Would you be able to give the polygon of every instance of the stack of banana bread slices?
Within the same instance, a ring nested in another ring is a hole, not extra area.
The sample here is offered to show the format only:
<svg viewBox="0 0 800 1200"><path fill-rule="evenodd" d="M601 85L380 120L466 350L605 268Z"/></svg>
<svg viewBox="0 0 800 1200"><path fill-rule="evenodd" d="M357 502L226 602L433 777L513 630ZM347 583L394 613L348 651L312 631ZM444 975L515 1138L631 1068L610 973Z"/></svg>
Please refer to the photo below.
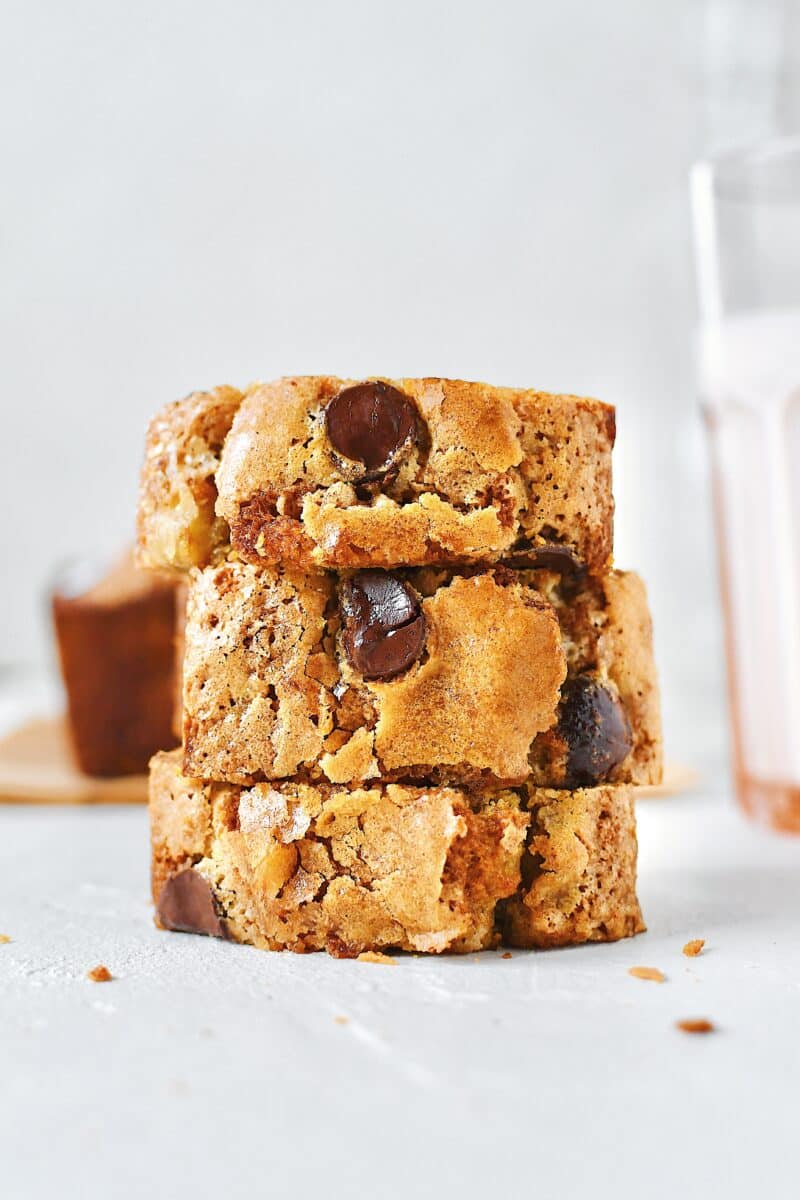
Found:
<svg viewBox="0 0 800 1200"><path fill-rule="evenodd" d="M541 947L616 939L644 929L637 899L633 786L660 782L662 754L658 695L646 594L638 576L612 569L614 409L596 400L439 379L345 381L329 377L295 377L247 388L195 393L160 412L148 432L140 501L138 557L144 567L188 574L183 687L183 749L156 755L151 764L152 882L158 923L164 928L213 935L266 948L355 956L364 951L463 952L499 945Z"/></svg>

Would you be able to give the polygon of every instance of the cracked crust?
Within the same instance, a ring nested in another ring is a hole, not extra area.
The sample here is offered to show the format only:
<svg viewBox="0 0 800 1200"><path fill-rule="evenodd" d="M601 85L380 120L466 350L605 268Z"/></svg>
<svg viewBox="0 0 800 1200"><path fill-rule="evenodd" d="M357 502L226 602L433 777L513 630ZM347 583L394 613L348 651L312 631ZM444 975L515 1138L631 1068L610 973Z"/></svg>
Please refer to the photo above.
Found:
<svg viewBox="0 0 800 1200"><path fill-rule="evenodd" d="M321 950L348 958L365 951L468 952L495 945L501 936L508 944L525 947L550 947L631 936L644 928L635 892L636 841L631 789L606 787L569 792L540 790L528 785L518 790L467 792L451 788L384 784L352 789L285 781L246 788L189 779L181 773L179 752L156 755L151 764L150 795L153 897L157 907L168 880L192 869L205 881L225 936L266 949Z"/></svg>
<svg viewBox="0 0 800 1200"><path fill-rule="evenodd" d="M152 424L142 479L139 549L144 563L181 569L208 563L217 551L224 552L228 528L236 555L259 564L288 563L303 567L347 568L499 561L521 547L551 543L567 545L593 573L607 570L612 556L613 512L610 459L615 436L614 408L592 399L439 379L407 379L390 382L412 400L418 415L419 436L381 480L364 484L358 466L339 457L327 438L323 416L327 401L350 382L326 376L287 378L250 388L244 398L232 388L197 394L165 410ZM206 434L193 432L208 412L217 416L210 452L206 452Z"/></svg>
<svg viewBox="0 0 800 1200"><path fill-rule="evenodd" d="M302 773L340 784L380 777L470 781L520 782L528 776L528 755L535 737L554 723L566 667L554 610L532 589L512 580L501 585L491 571L470 576L417 577L428 634L422 656L403 674L388 681L367 680L350 665L341 643L339 605L333 576L229 563L193 575L189 591L184 672L184 768L190 775L243 784Z"/></svg>
<svg viewBox="0 0 800 1200"><path fill-rule="evenodd" d="M604 786L572 792L527 788L527 805L531 813L531 826L521 868L522 880L518 895L502 904L501 925L503 940L512 946L548 948L592 941L614 941L637 934L645 929L636 893L637 840L632 788Z"/></svg>
<svg viewBox="0 0 800 1200"><path fill-rule="evenodd" d="M342 648L336 580L331 575L229 563L194 574L191 579L184 676L184 767L190 775L242 784L297 774L341 784L375 778L419 779L469 784L517 784L532 776L541 786L569 786L565 744L556 725L563 681L575 675L591 673L622 702L632 730L632 752L613 772L615 781L645 783L661 779L661 750L658 696L645 592L637 577L615 572L602 581L585 579L578 588L550 572L497 569L460 574L439 567L401 573L419 595L429 631L422 658L403 674L386 682L366 680L351 667Z"/></svg>
<svg viewBox="0 0 800 1200"><path fill-rule="evenodd" d="M266 949L325 950L338 957L353 957L362 951L393 948L427 953L476 951L493 945L495 905L516 890L528 819L514 793L498 793L476 810L464 793L448 788L389 785L352 790L313 787L291 782L242 789L190 780L181 775L179 754L159 754L152 762L150 796L153 895L156 906L168 879L188 868L197 871L211 888L215 906L224 919L227 937Z"/></svg>
<svg viewBox="0 0 800 1200"><path fill-rule="evenodd" d="M209 392L196 392L164 408L151 422L146 436L145 457L141 473L137 528L137 559L140 566L152 569L184 571L210 561L228 541L229 533L226 523L215 514L217 491L215 477L223 444L245 393L224 385Z"/></svg>

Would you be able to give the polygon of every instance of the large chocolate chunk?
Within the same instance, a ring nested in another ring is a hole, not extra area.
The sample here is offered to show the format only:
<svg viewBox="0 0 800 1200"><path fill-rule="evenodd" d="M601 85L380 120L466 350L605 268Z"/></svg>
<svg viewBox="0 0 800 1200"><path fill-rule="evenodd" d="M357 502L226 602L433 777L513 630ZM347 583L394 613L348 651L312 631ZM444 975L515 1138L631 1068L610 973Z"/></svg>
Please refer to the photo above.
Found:
<svg viewBox="0 0 800 1200"><path fill-rule="evenodd" d="M565 683L558 731L567 745L567 762L568 784L572 787L594 786L608 777L615 767L625 759L632 749L631 727L626 713L620 702L609 689L590 676L578 676Z"/></svg>
<svg viewBox="0 0 800 1200"><path fill-rule="evenodd" d="M417 425L416 409L408 397L392 386L380 381L369 381L345 388L330 400L325 411L325 421L328 438L336 450L347 458L363 464L366 473L361 478L376 478L390 468L400 452L415 436Z"/></svg>
<svg viewBox="0 0 800 1200"><path fill-rule="evenodd" d="M168 879L159 897L157 908L158 920L165 929L201 934L227 939L229 936L226 923L220 915L211 887L199 873L192 869L186 869Z"/></svg>
<svg viewBox="0 0 800 1200"><path fill-rule="evenodd" d="M426 624L417 594L405 582L384 571L368 570L357 574L343 585L341 596L344 624L343 645L350 664L367 679L389 679L403 672L419 658L425 644Z"/></svg>

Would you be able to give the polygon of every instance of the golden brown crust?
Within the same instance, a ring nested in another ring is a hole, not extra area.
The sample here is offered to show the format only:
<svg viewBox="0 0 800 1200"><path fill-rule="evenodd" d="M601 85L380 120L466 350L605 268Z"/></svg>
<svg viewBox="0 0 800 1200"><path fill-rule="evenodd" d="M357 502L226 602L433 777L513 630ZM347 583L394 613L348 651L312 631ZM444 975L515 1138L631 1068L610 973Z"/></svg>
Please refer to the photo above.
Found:
<svg viewBox="0 0 800 1200"><path fill-rule="evenodd" d="M191 865L210 884L230 938L268 949L325 950L339 957L390 948L430 953L475 951L493 944L495 904L515 890L528 819L513 793L500 793L475 812L464 793L449 789L389 785L352 790L314 787L288 782L239 790L187 780L181 775L179 754L154 758L151 779L152 879L156 905L168 877Z"/></svg>
<svg viewBox="0 0 800 1200"><path fill-rule="evenodd" d="M657 684L646 595L639 578L615 572L603 580L584 579L578 591L550 572L497 569L460 574L444 568L427 568L400 573L420 595L428 630L423 657L403 674L387 681L365 680L350 664L342 648L335 576L231 562L195 574L191 582L184 692L185 770L197 776L243 784L299 774L341 784L375 778L504 785L523 782L529 775L541 786L571 786L565 742L556 721L567 656L570 678L584 673L600 681L623 706L631 729L632 749L610 774L614 782L657 783L661 774L661 740Z"/></svg>
<svg viewBox="0 0 800 1200"><path fill-rule="evenodd" d="M336 454L327 437L323 416L328 400L351 382L325 376L287 378L250 388L244 398L232 388L197 394L164 411L151 425L142 480L139 526L142 562L181 569L207 564L224 541L229 524L235 553L258 564L280 562L337 569L501 560L519 546L558 542L570 547L592 572L607 570L612 552L611 454L615 433L613 408L595 400L443 379L402 379L393 382L415 405L421 434L386 477L365 487L353 467Z"/></svg>
<svg viewBox="0 0 800 1200"><path fill-rule="evenodd" d="M544 947L631 936L644 928L635 894L636 842L631 789L607 787L570 792L524 788L522 793L486 790L470 794L454 788L378 784L352 789L287 781L244 788L189 780L181 774L179 753L157 755L151 766L150 806L153 856L153 892L156 905L168 879L191 867L207 882L229 938L268 949L325 950L339 957L394 948L424 952L465 952L495 945L501 934L510 945Z"/></svg>
<svg viewBox="0 0 800 1200"><path fill-rule="evenodd" d="M228 527L215 514L217 495L215 477L223 444L243 397L239 389L223 386L208 392L196 392L162 409L151 421L146 437L145 456L141 474L137 527L137 556L139 565L150 569L183 570L210 562L220 546L228 542Z"/></svg>
<svg viewBox="0 0 800 1200"><path fill-rule="evenodd" d="M209 852L211 843L211 817L210 796L213 785L204 785L182 774L180 770L180 750L169 752L159 752L151 759L149 781L149 806L152 860L151 880L153 897L156 902L166 880L184 867L191 865Z"/></svg>
<svg viewBox="0 0 800 1200"><path fill-rule="evenodd" d="M447 572L420 601L428 632L423 656L403 674L387 681L366 680L349 663L338 638L339 608L334 579L328 575L229 563L194 574L190 583L184 676L184 768L189 774L242 784L304 772L337 783L389 778L522 782L528 775L528 755L534 738L554 723L565 666L555 612L532 590L512 581L501 587L491 571L464 578Z"/></svg>
<svg viewBox="0 0 800 1200"><path fill-rule="evenodd" d="M591 941L613 941L645 930L636 893L637 845L633 793L630 787L604 786L572 792L529 788L527 803L532 816L527 849L522 864L522 882L518 895L503 905L502 931L505 942L518 947L555 947Z"/></svg>

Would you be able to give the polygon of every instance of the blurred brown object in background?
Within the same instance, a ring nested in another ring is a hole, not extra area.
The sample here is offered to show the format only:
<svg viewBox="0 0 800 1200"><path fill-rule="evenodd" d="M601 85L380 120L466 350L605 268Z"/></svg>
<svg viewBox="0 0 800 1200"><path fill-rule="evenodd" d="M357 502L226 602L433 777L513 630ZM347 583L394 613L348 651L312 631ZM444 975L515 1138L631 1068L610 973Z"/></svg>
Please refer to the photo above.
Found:
<svg viewBox="0 0 800 1200"><path fill-rule="evenodd" d="M177 745L174 730L177 681L176 645L181 606L176 583L136 569L130 552L120 561L104 573L85 561L66 568L58 577L52 593L52 612L65 690L71 739L78 765L89 776L116 776L144 772L154 751Z"/></svg>

